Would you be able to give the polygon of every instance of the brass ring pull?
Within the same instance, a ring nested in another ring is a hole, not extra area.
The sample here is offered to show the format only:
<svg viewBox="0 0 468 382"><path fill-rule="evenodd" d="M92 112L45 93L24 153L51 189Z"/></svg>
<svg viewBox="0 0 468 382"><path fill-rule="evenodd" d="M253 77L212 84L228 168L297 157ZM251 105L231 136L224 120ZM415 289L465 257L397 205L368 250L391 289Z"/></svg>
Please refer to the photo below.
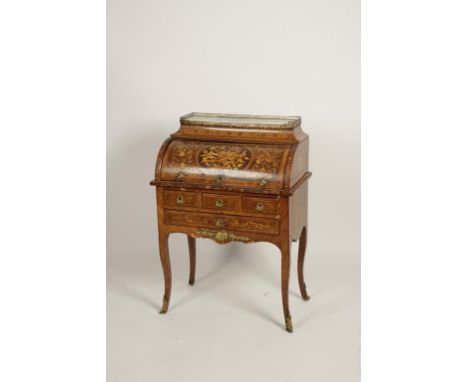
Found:
<svg viewBox="0 0 468 382"><path fill-rule="evenodd" d="M179 195L176 200L177 203L179 204L183 204L184 202L184 197L181 195Z"/></svg>
<svg viewBox="0 0 468 382"><path fill-rule="evenodd" d="M268 183L267 182L264 178L261 178L258 183L259 185L259 186L263 187L264 186Z"/></svg>
<svg viewBox="0 0 468 382"><path fill-rule="evenodd" d="M216 199L215 203L216 207L220 208L224 206L224 201L221 199Z"/></svg>
<svg viewBox="0 0 468 382"><path fill-rule="evenodd" d="M222 184L224 182L225 178L223 175L218 175L216 178L216 183L218 184Z"/></svg>
<svg viewBox="0 0 468 382"><path fill-rule="evenodd" d="M215 224L217 225L215 226L223 227L225 224L223 220L222 219L218 219Z"/></svg>
<svg viewBox="0 0 468 382"><path fill-rule="evenodd" d="M177 181L181 181L183 179L184 175L185 174L181 171L179 171L176 176L175 180Z"/></svg>
<svg viewBox="0 0 468 382"><path fill-rule="evenodd" d="M255 206L255 209L258 211L263 211L264 209L264 204L261 202L257 202Z"/></svg>

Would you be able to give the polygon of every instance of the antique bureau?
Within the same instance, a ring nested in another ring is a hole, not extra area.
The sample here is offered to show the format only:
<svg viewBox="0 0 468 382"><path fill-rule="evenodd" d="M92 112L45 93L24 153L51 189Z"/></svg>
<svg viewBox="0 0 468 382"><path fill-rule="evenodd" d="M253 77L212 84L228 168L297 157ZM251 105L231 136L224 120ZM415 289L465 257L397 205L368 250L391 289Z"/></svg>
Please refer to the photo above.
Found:
<svg viewBox="0 0 468 382"><path fill-rule="evenodd" d="M172 280L167 237L172 233L185 233L188 238L190 269L189 284L194 285L196 259L195 238L208 238L222 244L234 241L249 243L263 241L272 243L279 248L281 255L281 284L283 311L286 330L292 333L292 324L288 301L291 254L291 241L299 240L299 250L297 268L300 292L304 300L309 300L304 282L303 269L307 237L307 222L308 178L312 175L308 170L308 136L301 130L301 117L291 117L190 113L180 118L181 127L165 141L160 149L156 162L155 177L150 184L156 186L157 211L159 232L159 250L164 273L165 287L161 312L166 314L170 301Z"/></svg>

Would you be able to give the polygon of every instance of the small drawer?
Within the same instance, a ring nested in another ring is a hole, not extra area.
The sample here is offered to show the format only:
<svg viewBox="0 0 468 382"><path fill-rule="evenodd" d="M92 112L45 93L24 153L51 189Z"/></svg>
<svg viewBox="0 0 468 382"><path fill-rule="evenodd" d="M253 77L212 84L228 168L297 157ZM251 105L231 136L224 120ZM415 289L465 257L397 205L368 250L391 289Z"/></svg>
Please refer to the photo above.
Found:
<svg viewBox="0 0 468 382"><path fill-rule="evenodd" d="M196 193L181 191L172 191L164 190L164 201L165 205L169 206L186 207L199 207L200 203L199 202L199 197Z"/></svg>
<svg viewBox="0 0 468 382"><path fill-rule="evenodd" d="M232 216L209 214L172 210L165 210L165 224L175 225L201 227L206 227L218 230L228 230L254 232L268 234L278 234L279 230L279 221L272 219L263 219L240 216Z"/></svg>
<svg viewBox="0 0 468 382"><path fill-rule="evenodd" d="M240 200L241 202L240 196L232 195L223 195L219 194L203 193L202 198L202 208L223 211L240 211Z"/></svg>
<svg viewBox="0 0 468 382"><path fill-rule="evenodd" d="M242 203L242 211L249 213L255 213L265 215L269 215L274 216L278 214L278 200L276 199L261 198L255 197L250 197L244 196Z"/></svg>

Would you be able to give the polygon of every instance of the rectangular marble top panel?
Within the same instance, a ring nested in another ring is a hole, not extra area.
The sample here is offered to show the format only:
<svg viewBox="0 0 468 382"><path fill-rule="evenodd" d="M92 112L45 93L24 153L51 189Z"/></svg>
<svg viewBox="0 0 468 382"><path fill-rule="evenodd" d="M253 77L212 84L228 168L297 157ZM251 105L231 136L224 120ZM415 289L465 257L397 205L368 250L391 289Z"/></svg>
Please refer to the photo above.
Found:
<svg viewBox="0 0 468 382"><path fill-rule="evenodd" d="M180 118L181 124L184 125L192 125L218 127L252 128L275 129L291 129L299 125L301 121L300 117L294 116L267 116L232 114L195 113L190 113Z"/></svg>

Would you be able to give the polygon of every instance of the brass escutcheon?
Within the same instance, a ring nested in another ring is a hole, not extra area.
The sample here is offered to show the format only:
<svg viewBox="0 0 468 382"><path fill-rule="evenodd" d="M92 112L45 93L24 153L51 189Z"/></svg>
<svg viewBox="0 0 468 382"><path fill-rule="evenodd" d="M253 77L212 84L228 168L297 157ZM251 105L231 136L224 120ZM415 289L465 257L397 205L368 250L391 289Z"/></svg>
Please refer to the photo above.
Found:
<svg viewBox="0 0 468 382"><path fill-rule="evenodd" d="M264 204L261 202L257 202L255 206L255 209L258 211L263 211L264 209Z"/></svg>
<svg viewBox="0 0 468 382"><path fill-rule="evenodd" d="M225 178L223 175L218 175L216 178L216 183L218 184L222 184L224 182Z"/></svg>
<svg viewBox="0 0 468 382"><path fill-rule="evenodd" d="M176 176L175 180L177 181L181 181L183 179L184 175L185 174L181 171L179 171Z"/></svg>
<svg viewBox="0 0 468 382"><path fill-rule="evenodd" d="M216 224L215 222L216 226L217 226L221 227L225 225L224 221L221 219L216 220Z"/></svg>
<svg viewBox="0 0 468 382"><path fill-rule="evenodd" d="M263 178L261 178L258 183L260 187L261 185L262 187L266 185L267 183L267 181Z"/></svg>
<svg viewBox="0 0 468 382"><path fill-rule="evenodd" d="M184 202L184 197L181 195L179 195L176 200L177 203L179 204L183 204Z"/></svg>
<svg viewBox="0 0 468 382"><path fill-rule="evenodd" d="M221 199L216 199L215 203L216 207L220 208L224 206L224 201Z"/></svg>

